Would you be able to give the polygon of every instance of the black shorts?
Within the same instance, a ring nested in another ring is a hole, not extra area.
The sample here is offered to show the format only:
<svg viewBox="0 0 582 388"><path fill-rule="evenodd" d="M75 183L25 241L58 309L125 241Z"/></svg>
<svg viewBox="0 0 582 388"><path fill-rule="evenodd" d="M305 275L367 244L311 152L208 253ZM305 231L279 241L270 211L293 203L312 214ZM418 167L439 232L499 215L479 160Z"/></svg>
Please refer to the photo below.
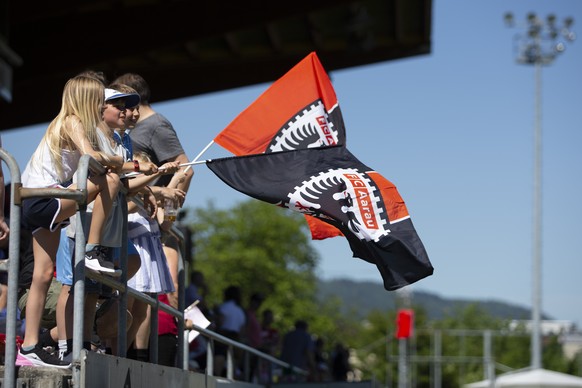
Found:
<svg viewBox="0 0 582 388"><path fill-rule="evenodd" d="M69 220L67 219L57 223L55 220L61 209L61 204L60 199L54 198L31 198L23 200L22 213L22 226L34 233L37 229L42 228L48 229L54 231L69 224Z"/></svg>

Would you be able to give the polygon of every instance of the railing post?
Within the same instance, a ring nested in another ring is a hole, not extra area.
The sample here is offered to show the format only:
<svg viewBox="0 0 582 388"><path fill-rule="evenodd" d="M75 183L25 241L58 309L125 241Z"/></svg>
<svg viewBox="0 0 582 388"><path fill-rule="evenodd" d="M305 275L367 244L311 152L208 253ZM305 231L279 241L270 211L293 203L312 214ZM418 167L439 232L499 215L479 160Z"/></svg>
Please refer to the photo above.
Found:
<svg viewBox="0 0 582 388"><path fill-rule="evenodd" d="M73 386L80 387L81 375L80 367L81 361L81 351L83 347L84 318L85 302L85 265L84 261L86 240L85 236L87 204L85 200L83 203L78 203L77 212L77 218L75 234L75 247L73 289L74 302L73 317L73 342L72 357L73 363L72 368ZM87 193L87 185L90 157L89 155L83 155L79 162L77 172L77 189L82 192Z"/></svg>
<svg viewBox="0 0 582 388"><path fill-rule="evenodd" d="M233 346L229 344L227 347L226 364L226 375L227 379L233 380L234 378L234 373L233 350Z"/></svg>
<svg viewBox="0 0 582 388"><path fill-rule="evenodd" d="M209 338L207 342L207 354L206 375L210 376L214 376L214 340L213 338Z"/></svg>
<svg viewBox="0 0 582 388"><path fill-rule="evenodd" d="M8 153L4 149L0 148L0 158L5 161L10 170L11 178L10 222L8 278L7 283L8 290L7 299L6 341L5 354L4 387L14 387L16 380L15 370L16 352L16 328L17 306L18 280L20 236L20 207L21 203L20 198L21 178L19 168L14 158ZM4 186L0 189L4 190Z"/></svg>
<svg viewBox="0 0 582 388"><path fill-rule="evenodd" d="M127 288L123 292L119 292L118 303L118 315L117 350L117 355L120 357L126 357L127 351ZM127 285L127 274L128 264L127 266L128 234L127 228L128 220L128 210L126 197L123 194L123 198L117 206L121 206L123 224L122 231L122 243L120 257L120 265L122 272L122 274L119 280L122 284Z"/></svg>
<svg viewBox="0 0 582 388"><path fill-rule="evenodd" d="M156 294L154 304L150 306L150 329L149 352L150 362L158 364L158 335L159 321L158 317L160 304L159 299Z"/></svg>
<svg viewBox="0 0 582 388"><path fill-rule="evenodd" d="M188 370L188 359L186 349L188 349L187 343L185 339L185 328L184 319L178 319L177 330L177 340L178 346L176 364L179 368L182 364L184 370ZM184 312L185 308L185 278L184 261L185 255L182 254L184 243L183 239L182 239L178 253L178 311Z"/></svg>
<svg viewBox="0 0 582 388"><path fill-rule="evenodd" d="M249 352L245 352L244 355L244 377L246 382L250 381L251 377L251 370L250 366L251 366L250 360L252 356Z"/></svg>

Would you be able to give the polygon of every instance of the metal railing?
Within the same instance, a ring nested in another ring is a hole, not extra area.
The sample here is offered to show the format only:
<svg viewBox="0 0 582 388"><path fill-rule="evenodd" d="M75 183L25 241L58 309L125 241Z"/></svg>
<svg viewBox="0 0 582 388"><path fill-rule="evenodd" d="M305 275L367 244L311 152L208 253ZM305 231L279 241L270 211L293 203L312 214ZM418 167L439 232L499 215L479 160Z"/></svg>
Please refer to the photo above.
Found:
<svg viewBox="0 0 582 388"><path fill-rule="evenodd" d="M21 208L23 199L41 197L72 199L76 201L78 221L75 226L74 289L72 369L73 386L81 387L81 361L83 341L85 278L90 278L119 291L118 318L118 341L117 356L126 357L127 341L127 297L131 296L151 306L150 361L157 364L158 346L158 311L162 310L178 319L178 340L177 363L183 370L188 370L188 345L184 321L185 296L184 253L184 236L177 227L173 226L171 232L178 240L180 244L178 266L178 310L148 295L127 286L127 201L121 201L124 222L120 262L122 276L117 280L92 271L85 272L85 248L87 197L87 180L90 172L94 174L104 174L107 170L88 154L81 157L76 174L77 182L77 189L53 188L28 188L22 187L20 170L14 158L4 149L0 147L0 160L6 163L11 173L10 208L10 221L6 338L5 360L3 387L15 387L16 336L17 306ZM308 372L244 344L230 339L210 330L194 325L194 329L207 338L207 360L206 375L214 376L214 343L219 342L227 345L226 370L226 378L234 381L234 364L233 349L239 349L245 352L245 380L249 381L249 358L251 354L267 362L271 371L274 364L294 373L306 376Z"/></svg>
<svg viewBox="0 0 582 388"><path fill-rule="evenodd" d="M254 355L263 360L268 362L269 368L268 383L272 383L272 366L277 365L292 373L307 376L308 372L303 369L299 368L249 346L233 340L215 332L201 327L194 324L192 328L210 340L207 343L207 361L206 374L213 377L213 370L214 342L217 341L227 345L226 366L226 378L230 380L234 380L234 371L236 367L233 354L235 348L245 352L244 365L244 381L250 381L250 354Z"/></svg>
<svg viewBox="0 0 582 388"><path fill-rule="evenodd" d="M15 372L16 350L16 329L17 307L19 257L21 209L23 199L39 197L64 198L75 200L79 205L77 212L81 220L84 220L87 200L87 178L90 162L92 167L104 169L95 161L87 156L80 159L78 172L79 182L77 189L41 188L26 188L22 187L20 170L14 158L0 147L0 157L8 166L11 174L10 207L10 224L9 249L7 305L6 338L4 386L14 388L16 380ZM80 241L84 241L84 235L81 222L77 224L77 233ZM84 276L80 286L82 292L78 297L83 297L84 287ZM78 270L84 273L84 261ZM80 311L75 311L75 317L83 312L82 308ZM77 360L80 353L80 347L78 347ZM84 258L84 245L81 251Z"/></svg>

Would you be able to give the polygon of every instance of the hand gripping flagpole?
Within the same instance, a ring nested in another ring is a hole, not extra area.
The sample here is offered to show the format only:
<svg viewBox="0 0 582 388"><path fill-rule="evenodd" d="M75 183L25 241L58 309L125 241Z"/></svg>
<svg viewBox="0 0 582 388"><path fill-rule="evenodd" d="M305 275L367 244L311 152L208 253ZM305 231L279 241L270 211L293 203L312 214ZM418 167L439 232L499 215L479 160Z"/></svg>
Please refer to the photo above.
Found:
<svg viewBox="0 0 582 388"><path fill-rule="evenodd" d="M193 165L206 163L206 161L198 161L199 158L214 144L214 140L211 140L209 143L191 162L180 164L179 167L188 167L183 171L186 172L191 168L192 164Z"/></svg>
<svg viewBox="0 0 582 388"><path fill-rule="evenodd" d="M188 167L183 171L186 172L193 165L201 164L205 164L208 160L198 161L198 160L203 154L205 152L214 144L214 140L212 140L193 160L192 162L184 163L179 165L178 167ZM128 172L130 173L126 173L121 176L123 178L128 178L143 174L140 172ZM160 168L161 171L166 170L161 168Z"/></svg>

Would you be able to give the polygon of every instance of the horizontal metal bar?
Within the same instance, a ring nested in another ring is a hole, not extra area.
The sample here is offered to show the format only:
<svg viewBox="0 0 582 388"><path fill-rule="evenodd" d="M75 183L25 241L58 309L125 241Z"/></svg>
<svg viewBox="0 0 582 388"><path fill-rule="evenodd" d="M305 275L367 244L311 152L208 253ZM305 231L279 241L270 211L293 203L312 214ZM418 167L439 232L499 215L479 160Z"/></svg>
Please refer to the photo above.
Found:
<svg viewBox="0 0 582 388"><path fill-rule="evenodd" d="M262 352L256 349L231 339L212 331L193 324L193 329L207 337L211 338L218 341L230 346L243 350L256 355L262 358L280 366L290 369L292 372L308 376L309 372L297 367L282 361L268 354Z"/></svg>
<svg viewBox="0 0 582 388"><path fill-rule="evenodd" d="M20 187L20 195L22 199L33 198L56 198L69 199L74 200L81 204L86 204L87 200L87 194L84 190L61 188L32 188Z"/></svg>

